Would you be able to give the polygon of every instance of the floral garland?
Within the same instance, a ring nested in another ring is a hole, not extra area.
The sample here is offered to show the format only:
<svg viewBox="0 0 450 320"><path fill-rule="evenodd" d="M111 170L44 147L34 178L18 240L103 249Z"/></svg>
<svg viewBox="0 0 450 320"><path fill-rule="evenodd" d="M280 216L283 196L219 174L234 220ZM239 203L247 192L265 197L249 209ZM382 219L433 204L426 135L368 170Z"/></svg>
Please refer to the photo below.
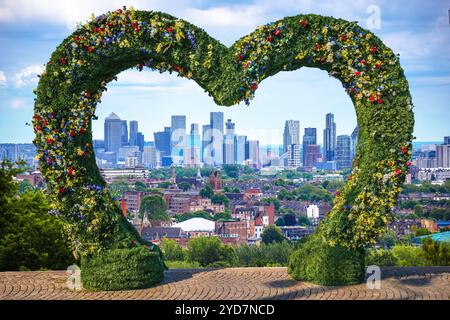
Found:
<svg viewBox="0 0 450 320"><path fill-rule="evenodd" d="M240 39L230 49L210 37L201 29L187 22L163 13L138 11L124 8L91 19L88 23L81 26L56 49L47 65L38 85L33 123L36 135L34 142L37 148L42 171L55 204L55 211L66 219L75 252L82 256L94 254L109 248L127 248L146 243L132 231L120 214L120 208L110 195L96 165L92 144L91 120L95 118L95 110L107 85L119 72L133 67L172 72L195 81L221 105L232 105L242 101L249 104L262 80L279 72L295 70L305 66L323 69L340 81L354 103L359 125L359 144L348 183L337 195L334 206L325 222L320 227L320 232L328 242L354 248L359 248L375 241L391 218L390 212L396 202L409 165L414 120L409 89L397 56L376 37L353 22L315 15L299 15L264 25L251 34Z"/></svg>

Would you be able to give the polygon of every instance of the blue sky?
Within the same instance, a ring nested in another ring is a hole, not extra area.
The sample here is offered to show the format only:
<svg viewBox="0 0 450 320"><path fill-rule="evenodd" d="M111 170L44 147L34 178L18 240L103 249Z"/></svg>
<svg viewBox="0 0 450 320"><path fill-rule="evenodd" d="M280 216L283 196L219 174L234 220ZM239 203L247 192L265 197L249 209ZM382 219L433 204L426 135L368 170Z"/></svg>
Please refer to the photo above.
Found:
<svg viewBox="0 0 450 320"><path fill-rule="evenodd" d="M415 109L416 122L415 133L418 141L441 141L444 135L450 135L450 27L448 14L450 0L415 1L391 0L345 0L323 1L314 0L284 1L208 1L196 0L180 1L176 0L134 1L100 1L0 0L0 142L30 142L33 138L33 130L24 124L32 118L34 96L32 92L37 83L37 76L58 44L75 30L76 23L86 21L92 13L97 15L127 5L142 10L156 10L166 12L194 23L225 44L230 45L236 40L254 30L258 26L291 15L303 13L314 13L333 16L359 22L362 27L369 28L396 52L401 54L401 62L409 81ZM236 123L236 133L247 134L252 139L259 139L264 144L281 142L284 123L286 119L300 120L302 133L305 127L318 127L318 139L321 143L326 112L334 112L338 134L350 134L357 122L351 102L337 80L331 78L323 71L312 69L303 69L292 72L279 74L262 82L250 107L240 105L226 108L216 105L194 82L171 75L162 75L146 70L140 73L136 71L127 71L120 74L118 82L111 84L97 110L99 120L94 122L94 138L103 138L103 118L113 111L125 120L139 120L140 128L148 140L152 140L154 132L170 125L170 114L186 114L188 123L208 123L210 111L224 111L225 119L230 118ZM372 4L379 8L381 27L368 25L373 15Z"/></svg>

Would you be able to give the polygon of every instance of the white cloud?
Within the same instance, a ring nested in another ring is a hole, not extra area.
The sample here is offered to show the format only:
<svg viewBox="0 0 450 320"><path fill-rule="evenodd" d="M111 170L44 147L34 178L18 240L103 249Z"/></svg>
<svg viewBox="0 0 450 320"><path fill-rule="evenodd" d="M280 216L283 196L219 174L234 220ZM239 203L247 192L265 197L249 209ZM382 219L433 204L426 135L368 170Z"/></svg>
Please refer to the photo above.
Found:
<svg viewBox="0 0 450 320"><path fill-rule="evenodd" d="M15 109L19 109L25 106L26 104L25 100L20 98L16 98L18 99L13 99L10 104L11 108Z"/></svg>
<svg viewBox="0 0 450 320"><path fill-rule="evenodd" d="M216 7L205 9L200 9L190 8L185 11L183 15L187 17L186 20L203 27L254 27L259 24L265 22L263 12L265 11L263 6L238 6L236 7Z"/></svg>
<svg viewBox="0 0 450 320"><path fill-rule="evenodd" d="M41 65L31 65L22 69L14 75L13 82L14 80L14 85L17 87L22 87L31 83L35 83L39 80L38 79L37 75L41 74L44 70L44 67Z"/></svg>
<svg viewBox="0 0 450 320"><path fill-rule="evenodd" d="M7 81L6 76L4 72L0 70L0 88L8 86L7 85Z"/></svg>

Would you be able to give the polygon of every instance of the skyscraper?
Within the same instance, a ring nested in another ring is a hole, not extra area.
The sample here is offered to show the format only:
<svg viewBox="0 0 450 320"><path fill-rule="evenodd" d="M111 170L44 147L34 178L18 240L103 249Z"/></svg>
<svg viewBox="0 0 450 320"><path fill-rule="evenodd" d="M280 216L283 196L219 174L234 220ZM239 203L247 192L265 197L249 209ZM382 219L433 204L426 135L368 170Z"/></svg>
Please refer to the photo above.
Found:
<svg viewBox="0 0 450 320"><path fill-rule="evenodd" d="M259 141L253 140L248 140L246 146L247 151L247 155L246 160L249 166L258 169L260 169L261 165L260 154Z"/></svg>
<svg viewBox="0 0 450 320"><path fill-rule="evenodd" d="M359 128L357 125L351 135L351 155L352 159L354 158L356 154L357 144L358 138Z"/></svg>
<svg viewBox="0 0 450 320"><path fill-rule="evenodd" d="M154 133L154 137L155 145L156 149L160 152L161 156L161 158L165 156L170 156L171 154L171 127L166 127L165 126L164 131Z"/></svg>
<svg viewBox="0 0 450 320"><path fill-rule="evenodd" d="M317 132L316 128L305 128L303 138L302 150L303 148L302 158L303 166L307 167L306 166L306 162L307 146L310 145L316 145L317 143Z"/></svg>
<svg viewBox="0 0 450 320"><path fill-rule="evenodd" d="M338 170L351 168L352 164L351 151L351 140L350 136L346 135L341 135L337 137L336 156L337 168L340 169Z"/></svg>
<svg viewBox="0 0 450 320"><path fill-rule="evenodd" d="M300 122L296 120L287 120L285 123L284 131L283 136L283 147L284 152L287 152L288 146L293 144L298 145L300 145Z"/></svg>
<svg viewBox="0 0 450 320"><path fill-rule="evenodd" d="M133 146L137 145L137 141L138 125L138 121L134 120L132 121L130 121L129 126L130 131L129 133L130 137L129 138L129 145Z"/></svg>
<svg viewBox="0 0 450 320"><path fill-rule="evenodd" d="M244 164L244 163L246 159L245 151L247 140L247 136L236 135L235 138L235 162L238 164Z"/></svg>
<svg viewBox="0 0 450 320"><path fill-rule="evenodd" d="M336 139L336 125L334 121L334 114L330 113L326 115L326 127L324 130L324 138L323 136L324 144L323 142L324 150L324 157L326 161L332 161L335 159Z"/></svg>
<svg viewBox="0 0 450 320"><path fill-rule="evenodd" d="M226 129L226 130L224 138L224 144L223 148L224 152L224 163L227 164L234 164L235 162L235 123L231 122L231 119L228 119L225 125Z"/></svg>
<svg viewBox="0 0 450 320"><path fill-rule="evenodd" d="M172 160L175 165L182 165L184 160L184 150L186 146L186 115L171 115L171 127L172 131L171 140L171 150Z"/></svg>
<svg viewBox="0 0 450 320"><path fill-rule="evenodd" d="M137 135L137 140L136 138L137 142L136 144L139 148L139 151L142 152L144 151L144 145L145 141L144 140L144 136L142 132L138 132Z"/></svg>
<svg viewBox="0 0 450 320"><path fill-rule="evenodd" d="M201 145L199 129L199 124L193 123L191 126L190 133L187 140L188 144L187 148L186 149L186 155L185 164L188 166L195 167L199 167L200 165L200 153Z"/></svg>
<svg viewBox="0 0 450 320"><path fill-rule="evenodd" d="M444 145L450 145L450 136L445 136L444 139Z"/></svg>
<svg viewBox="0 0 450 320"><path fill-rule="evenodd" d="M161 165L160 152L154 147L156 146L144 146L143 159L144 166L150 168L157 168Z"/></svg>
<svg viewBox="0 0 450 320"><path fill-rule="evenodd" d="M312 169L315 165L322 157L319 145L311 144L310 144L306 146L305 155L305 161L303 166L307 169Z"/></svg>
<svg viewBox="0 0 450 320"><path fill-rule="evenodd" d="M301 152L300 145L298 144L291 144L287 146L287 151L288 155L287 160L287 166L292 167L299 167L301 164Z"/></svg>
<svg viewBox="0 0 450 320"><path fill-rule="evenodd" d="M122 121L115 113L111 113L108 117L105 118L104 127L105 152L113 152L117 154L122 144Z"/></svg>
<svg viewBox="0 0 450 320"><path fill-rule="evenodd" d="M439 168L450 168L450 144L445 144L441 145L436 145L436 166Z"/></svg>
<svg viewBox="0 0 450 320"><path fill-rule="evenodd" d="M201 161L209 165L211 161L210 160L211 154L208 154L209 148L208 146L211 142L211 138L210 131L211 126L209 124L207 125L203 125L202 128L202 137L201 156Z"/></svg>
<svg viewBox="0 0 450 320"><path fill-rule="evenodd" d="M129 141L128 140L128 129L127 120L122 120L122 130L121 145L123 146L127 145Z"/></svg>
<svg viewBox="0 0 450 320"><path fill-rule="evenodd" d="M223 112L210 112L210 121L211 141L212 145L211 146L212 150L211 151L212 163L214 166L218 166L222 165L223 161L223 147L224 125Z"/></svg>

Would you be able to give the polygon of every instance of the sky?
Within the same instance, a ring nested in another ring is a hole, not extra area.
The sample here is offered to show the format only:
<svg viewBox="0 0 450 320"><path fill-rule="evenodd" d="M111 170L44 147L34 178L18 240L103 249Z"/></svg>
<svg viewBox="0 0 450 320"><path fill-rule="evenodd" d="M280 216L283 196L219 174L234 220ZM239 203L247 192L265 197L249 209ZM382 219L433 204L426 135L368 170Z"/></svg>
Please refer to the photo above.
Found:
<svg viewBox="0 0 450 320"><path fill-rule="evenodd" d="M363 27L371 30L395 52L400 54L401 62L410 85L416 119L415 134L417 141L443 141L443 136L450 135L450 27L449 18L450 0L351 0L322 1L318 0L277 1L269 0L258 1L176 0L95 1L87 0L68 1L64 0L0 0L0 143L20 143L31 142L34 136L33 129L25 124L32 119L34 98L33 90L37 84L38 77L56 47L75 30L77 23L86 22L92 14L98 15L127 5L139 10L163 11L195 24L229 47L239 38L251 32L258 26L292 15L313 13L356 21ZM338 135L351 134L357 122L352 103L339 82L320 70L305 68L293 72L284 72L262 81L249 108L243 104L231 107L218 106L195 82L167 74L161 74L148 70L141 71L129 70L118 75L118 81L110 84L97 109L98 120L93 122L94 138L103 139L103 120L109 113L114 112L125 120L139 120L139 130L143 132L147 141L153 140L153 133L170 125L170 115L187 115L187 124L194 123L205 124L209 122L209 111L223 111L225 120L231 118L236 124L236 132L258 140L263 144L281 144L285 119L299 120L302 133L305 127L317 127L318 142L322 142L322 133L325 123L325 114L331 112L335 114Z"/></svg>

